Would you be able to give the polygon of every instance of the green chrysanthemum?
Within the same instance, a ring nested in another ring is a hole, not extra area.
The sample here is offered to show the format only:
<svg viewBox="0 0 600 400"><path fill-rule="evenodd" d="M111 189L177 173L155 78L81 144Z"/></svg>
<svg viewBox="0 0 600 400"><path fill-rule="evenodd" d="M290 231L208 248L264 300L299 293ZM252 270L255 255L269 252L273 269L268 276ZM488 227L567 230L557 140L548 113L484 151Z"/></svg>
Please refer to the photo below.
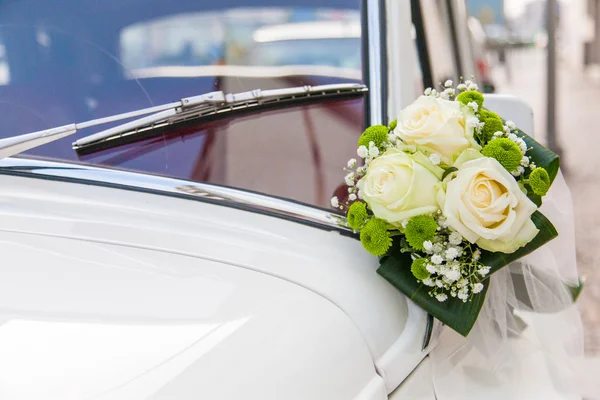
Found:
<svg viewBox="0 0 600 400"><path fill-rule="evenodd" d="M397 127L397 119L392 121L391 121L389 125L389 130L392 131Z"/></svg>
<svg viewBox="0 0 600 400"><path fill-rule="evenodd" d="M358 147L362 146L369 147L370 142L374 142L375 146L380 147L382 143L388 141L388 128L383 125L375 125L368 128L363 132L358 141Z"/></svg>
<svg viewBox="0 0 600 400"><path fill-rule="evenodd" d="M494 158L509 172L515 171L519 166L523 156L519 147L516 143L507 138L497 138L492 140L483 148L482 153L484 156Z"/></svg>
<svg viewBox="0 0 600 400"><path fill-rule="evenodd" d="M365 224L360 233L360 239L364 248L372 254L376 256L383 256L392 244L392 241L387 230L388 226L387 222L376 218L372 218Z"/></svg>
<svg viewBox="0 0 600 400"><path fill-rule="evenodd" d="M422 281L429 278L432 275L427 271L426 267L427 263L427 259L425 258L418 258L413 261L411 267L411 271L415 278Z"/></svg>
<svg viewBox="0 0 600 400"><path fill-rule="evenodd" d="M529 177L529 184L535 194L542 196L546 195L546 194L550 187L550 178L548 172L543 168L535 168L531 173Z"/></svg>
<svg viewBox="0 0 600 400"><path fill-rule="evenodd" d="M423 243L426 241L433 241L438 226L433 217L423 215L411 218L405 228L405 236L407 241L412 248L416 250L422 251L424 250Z"/></svg>
<svg viewBox="0 0 600 400"><path fill-rule="evenodd" d="M504 131L504 125L501 118L495 113L491 111L487 110L481 110L479 114L480 116L479 120L485 124L482 129L482 133L486 141L491 140L494 134L499 131L502 132Z"/></svg>
<svg viewBox="0 0 600 400"><path fill-rule="evenodd" d="M469 91L465 91L459 94L456 99L460 102L466 105L467 105L472 102L474 102L478 104L479 109L483 108L484 96L480 93L476 91L470 90Z"/></svg>
<svg viewBox="0 0 600 400"><path fill-rule="evenodd" d="M364 226L368 219L368 215L365 202L355 202L350 206L348 210L347 217L348 225L354 230L360 230Z"/></svg>

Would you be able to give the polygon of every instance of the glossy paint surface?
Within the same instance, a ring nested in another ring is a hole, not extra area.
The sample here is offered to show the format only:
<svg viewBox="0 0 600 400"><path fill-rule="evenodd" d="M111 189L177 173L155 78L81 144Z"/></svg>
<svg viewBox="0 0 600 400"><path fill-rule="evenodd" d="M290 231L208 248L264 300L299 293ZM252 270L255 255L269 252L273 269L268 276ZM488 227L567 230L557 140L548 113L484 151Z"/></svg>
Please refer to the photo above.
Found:
<svg viewBox="0 0 600 400"><path fill-rule="evenodd" d="M28 169L43 168L50 177L52 164L22 160L20 176L0 175L3 190L1 211L0 248L7 260L0 268L0 307L3 323L0 327L0 392L16 398L34 398L42 386L58 398L79 398L79 390L93 396L127 387L141 397L146 377L156 374L154 398L188 398L186 393L211 394L230 382L246 382L251 398L281 398L270 391L272 380L299 394L297 398L360 398L371 399L394 389L420 361L425 325L425 316L375 272L377 262L365 253L357 240L296 223L227 207L133 191L26 177ZM169 360L188 346L196 348L181 366L164 368L170 372L151 373L159 364L180 365ZM236 398L242 389L234 387L213 398ZM210 351L212 337L223 328L222 342ZM104 398L136 398L124 391L123 397ZM7 169L12 161L5 160L2 167ZM110 170L103 180L110 182ZM27 385L32 379L40 385Z"/></svg>

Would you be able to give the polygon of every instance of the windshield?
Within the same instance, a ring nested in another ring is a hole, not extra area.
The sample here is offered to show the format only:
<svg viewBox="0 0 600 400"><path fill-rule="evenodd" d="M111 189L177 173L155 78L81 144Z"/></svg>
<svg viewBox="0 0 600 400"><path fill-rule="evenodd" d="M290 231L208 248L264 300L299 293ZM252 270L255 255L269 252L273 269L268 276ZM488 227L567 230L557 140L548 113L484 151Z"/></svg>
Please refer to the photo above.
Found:
<svg viewBox="0 0 600 400"><path fill-rule="evenodd" d="M256 89L270 89L340 83L361 83L361 0L180 0L173 2L161 0L7 0L0 3L0 137L8 137L149 107L212 91L235 93ZM339 182L320 184L319 195L299 193L274 183L268 189L225 172L224 165L242 156L237 152L250 147L246 141L261 143L251 155L259 160L292 151L303 163L294 164L297 170L313 171L316 154L320 154L320 172L307 174L320 182L328 182L324 176L336 172L354 152L334 150L339 135L359 136L363 126L363 100L355 100L304 107L301 112L282 112L230 118L216 125L200 126L186 133L180 130L119 149L85 156L73 151L71 142L117 124L79 130L76 135L32 149L24 154L61 160L96 164L257 190L324 205ZM257 176L267 176L263 169L276 168L289 160L273 160L270 164L255 163ZM319 132L330 135L331 140L314 139L312 135ZM296 123L292 130L285 126L286 121ZM229 142L236 137L242 149Z"/></svg>

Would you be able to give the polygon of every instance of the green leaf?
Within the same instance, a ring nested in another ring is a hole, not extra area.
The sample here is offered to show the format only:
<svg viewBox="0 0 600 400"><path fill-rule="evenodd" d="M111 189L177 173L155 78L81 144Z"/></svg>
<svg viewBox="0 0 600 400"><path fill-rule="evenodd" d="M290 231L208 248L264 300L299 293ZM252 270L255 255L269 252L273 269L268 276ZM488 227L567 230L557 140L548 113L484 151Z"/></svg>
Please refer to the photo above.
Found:
<svg viewBox="0 0 600 400"><path fill-rule="evenodd" d="M475 322L483 304L487 287L487 281L483 282L485 286L483 291L473 297L472 301L466 303L456 298L449 297L449 299L442 303L428 294L430 288L418 282L412 274L410 269L412 262L410 254L396 252L388 256L383 260L377 272L408 297L415 303L434 317L464 336L468 334Z"/></svg>
<svg viewBox="0 0 600 400"><path fill-rule="evenodd" d="M573 301L576 302L584 288L584 281L581 279L579 279L579 282L577 286L568 286L568 288L573 298Z"/></svg>
<svg viewBox="0 0 600 400"><path fill-rule="evenodd" d="M522 131L518 129L518 136L522 137L526 143L528 148L527 154L538 167L543 167L548 172L551 185L557 175L560 165L560 161L559 156L539 143Z"/></svg>
<svg viewBox="0 0 600 400"><path fill-rule="evenodd" d="M466 303L456 298L451 297L446 301L442 303L428 295L430 288L420 283L415 279L410 270L412 262L410 254L399 252L399 242L394 244L389 254L383 259L377 272L418 305L433 316L459 333L464 336L468 335L476 321L484 302L489 280L483 280L485 286L482 292L473 296L472 300ZM486 265L491 267L491 273L532 252L557 236L557 231L548 219L537 211L532 216L532 220L540 231L532 241L512 254L496 253L482 251L481 262Z"/></svg>
<svg viewBox="0 0 600 400"><path fill-rule="evenodd" d="M459 170L455 167L449 167L451 168L447 168L444 172L441 179L443 181L447 176L453 172L457 171Z"/></svg>
<svg viewBox="0 0 600 400"><path fill-rule="evenodd" d="M544 168L548 172L550 179L550 183L551 185L558 173L560 162L559 156L536 141L531 137L522 131L518 129L518 136L522 138L526 142L528 150L526 154L527 154L536 166ZM542 197L535 194L530 190L527 195L539 208L542 203Z"/></svg>
<svg viewBox="0 0 600 400"><path fill-rule="evenodd" d="M513 253L508 254L499 252L491 252L483 250L480 261L483 264L491 267L491 273L498 271L501 268L532 252L558 236L558 234L555 228L552 224L543 214L537 211L532 214L531 219L540 231L533 240Z"/></svg>

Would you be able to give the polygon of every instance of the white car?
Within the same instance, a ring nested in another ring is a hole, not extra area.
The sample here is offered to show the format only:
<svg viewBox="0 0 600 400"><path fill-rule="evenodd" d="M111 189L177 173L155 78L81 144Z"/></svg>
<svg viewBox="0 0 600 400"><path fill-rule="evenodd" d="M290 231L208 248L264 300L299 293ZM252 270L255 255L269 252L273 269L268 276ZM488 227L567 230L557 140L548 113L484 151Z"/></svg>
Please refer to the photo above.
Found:
<svg viewBox="0 0 600 400"><path fill-rule="evenodd" d="M442 327L376 273L377 260L365 252L354 234L338 224L339 215L325 207L332 194L344 188L338 177L365 125L384 122L418 95L415 79L441 79L427 56L428 43L413 40L410 3L395 1L336 1L300 1L301 7L266 0L245 4L183 1L167 7L166 2L74 2L0 5L0 12L11 23L31 18L31 26L3 30L10 78L0 92L0 123L6 133L0 145L0 400L59 399L219 399L312 399L335 400L436 399L428 356ZM244 52L245 44L262 25L357 17L362 21L360 82L337 74L333 65L228 65L229 52ZM501 98L495 102L524 127L532 124L527 108ZM193 36L199 20L216 24L210 48ZM445 58L444 79L459 76L452 59ZM118 64L109 50L97 44L105 39L121 51ZM15 132L38 132L14 137Z"/></svg>

